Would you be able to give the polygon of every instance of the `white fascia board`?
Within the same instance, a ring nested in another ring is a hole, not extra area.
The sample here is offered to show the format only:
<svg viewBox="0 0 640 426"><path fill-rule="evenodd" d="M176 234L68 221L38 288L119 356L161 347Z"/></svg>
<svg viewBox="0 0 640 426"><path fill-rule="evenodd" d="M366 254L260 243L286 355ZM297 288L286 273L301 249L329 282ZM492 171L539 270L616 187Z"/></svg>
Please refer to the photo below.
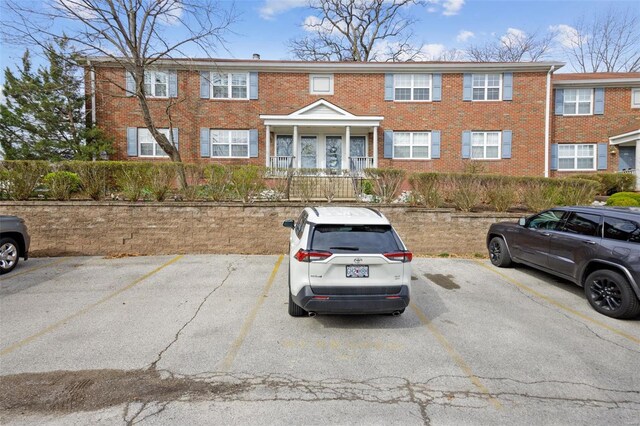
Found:
<svg viewBox="0 0 640 426"><path fill-rule="evenodd" d="M567 87L640 87L640 78L621 78L617 79L598 79L557 81L553 82L553 86L558 88Z"/></svg>
<svg viewBox="0 0 640 426"><path fill-rule="evenodd" d="M378 120L355 120L352 118L346 120L333 118L331 119L298 119L280 118L265 116L260 116L260 118L264 120L264 125L275 126L307 126L311 127L315 126L320 127L343 126L358 127L372 127L379 126L382 119L382 117Z"/></svg>
<svg viewBox="0 0 640 426"><path fill-rule="evenodd" d="M609 143L612 145L616 145L628 142L631 142L640 140L640 128L638 130L619 135L615 136L609 138Z"/></svg>

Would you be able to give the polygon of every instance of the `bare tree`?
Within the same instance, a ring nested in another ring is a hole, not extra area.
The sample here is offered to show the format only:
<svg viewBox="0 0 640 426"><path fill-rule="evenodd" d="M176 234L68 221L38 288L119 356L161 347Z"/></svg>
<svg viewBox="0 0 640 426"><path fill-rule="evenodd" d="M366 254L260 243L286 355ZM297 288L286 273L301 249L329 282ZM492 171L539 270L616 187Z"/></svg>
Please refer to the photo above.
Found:
<svg viewBox="0 0 640 426"><path fill-rule="evenodd" d="M316 12L315 18L308 18L304 25L306 30L310 32L309 36L289 41L289 47L294 57L302 60L323 61L333 60L346 61L376 61L380 60L395 61L413 60L420 56L422 46L415 46L410 43L414 35L410 28L415 23L415 19L402 13L408 6L420 4L419 0L311 0L308 6Z"/></svg>
<svg viewBox="0 0 640 426"><path fill-rule="evenodd" d="M137 99L147 128L160 146L173 161L180 162L181 158L178 150L172 141L159 131L150 111L145 85L145 73L159 61L186 56L184 48L197 47L206 55L220 46L225 32L234 19L233 8L227 10L219 8L214 0L46 0L43 5L17 0L6 0L5 7L8 12L2 22L4 39L11 41L28 41L44 48L51 40L66 39L80 55L106 57L126 70L132 76L135 86L134 95ZM168 99L167 116L171 123L171 106L176 104L175 99ZM124 92L126 89L124 79L111 82ZM187 183L182 179L183 187Z"/></svg>
<svg viewBox="0 0 640 426"><path fill-rule="evenodd" d="M577 72L629 72L640 71L640 20L637 9L618 9L610 8L607 12L601 15L594 15L591 19L587 19L584 15L578 19L573 28L569 27L569 33L564 35L562 42L571 65Z"/></svg>
<svg viewBox="0 0 640 426"><path fill-rule="evenodd" d="M494 40L488 42L483 45L469 45L466 51L467 56L473 61L480 62L489 62L493 61L506 62L512 62L535 61L542 59L547 56L551 49L555 35L554 31L543 34L537 32L529 33L513 29L509 29L506 34Z"/></svg>

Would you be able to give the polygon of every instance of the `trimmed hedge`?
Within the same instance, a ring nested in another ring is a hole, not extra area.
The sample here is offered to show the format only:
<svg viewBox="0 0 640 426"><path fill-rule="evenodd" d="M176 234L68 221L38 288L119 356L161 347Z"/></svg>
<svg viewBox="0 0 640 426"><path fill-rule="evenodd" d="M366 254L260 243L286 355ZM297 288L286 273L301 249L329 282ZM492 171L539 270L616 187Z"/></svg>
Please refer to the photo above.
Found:
<svg viewBox="0 0 640 426"><path fill-rule="evenodd" d="M606 204L609 206L623 206L640 207L640 193L626 192L619 192L609 197Z"/></svg>
<svg viewBox="0 0 640 426"><path fill-rule="evenodd" d="M581 174L571 175L571 178L575 178L593 180L599 183L600 187L598 191L598 195L611 195L620 192L625 192L634 191L636 184L636 177L634 174L626 173L595 173L591 174Z"/></svg>

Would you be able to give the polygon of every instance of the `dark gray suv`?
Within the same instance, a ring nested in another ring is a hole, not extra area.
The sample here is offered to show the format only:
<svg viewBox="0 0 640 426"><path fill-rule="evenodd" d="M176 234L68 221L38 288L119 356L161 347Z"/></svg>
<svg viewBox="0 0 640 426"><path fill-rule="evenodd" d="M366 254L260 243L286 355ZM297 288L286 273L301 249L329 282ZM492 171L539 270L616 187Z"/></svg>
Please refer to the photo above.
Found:
<svg viewBox="0 0 640 426"><path fill-rule="evenodd" d="M491 225L487 237L487 245L491 261L495 266L506 267L514 262L526 264L566 279L584 287L586 298L595 310L605 315L616 318L631 318L640 314L640 208L576 207L557 207L529 217L520 219L519 223L499 223Z"/></svg>
<svg viewBox="0 0 640 426"><path fill-rule="evenodd" d="M15 268L18 263L20 256L27 260L28 258L30 241L30 237L28 233L27 227L23 219L13 216L0 215L0 274L4 274L9 272Z"/></svg>

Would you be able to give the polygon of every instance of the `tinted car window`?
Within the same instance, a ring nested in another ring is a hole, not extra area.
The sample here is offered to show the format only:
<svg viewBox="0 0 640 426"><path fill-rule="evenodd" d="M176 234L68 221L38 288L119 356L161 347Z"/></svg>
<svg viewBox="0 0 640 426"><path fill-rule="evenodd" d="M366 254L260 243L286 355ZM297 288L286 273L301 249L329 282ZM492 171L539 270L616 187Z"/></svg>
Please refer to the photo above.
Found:
<svg viewBox="0 0 640 426"><path fill-rule="evenodd" d="M317 250L328 251L334 253L382 253L398 251L400 247L391 226L387 225L359 225L355 226L333 225L319 225L315 227L311 243L311 250Z"/></svg>
<svg viewBox="0 0 640 426"><path fill-rule="evenodd" d="M294 230L297 237L299 239L301 238L307 221L308 215L307 211L303 211L298 219L295 224Z"/></svg>
<svg viewBox="0 0 640 426"><path fill-rule="evenodd" d="M562 219L566 212L559 210L550 210L541 213L529 219L527 226L528 228L533 229L559 230L561 227Z"/></svg>
<svg viewBox="0 0 640 426"><path fill-rule="evenodd" d="M628 220L616 218L606 217L604 219L604 237L610 239L640 243L640 226L638 223Z"/></svg>
<svg viewBox="0 0 640 426"><path fill-rule="evenodd" d="M562 231L569 233L587 236L597 236L601 217L598 215L588 214L573 212L568 217Z"/></svg>

